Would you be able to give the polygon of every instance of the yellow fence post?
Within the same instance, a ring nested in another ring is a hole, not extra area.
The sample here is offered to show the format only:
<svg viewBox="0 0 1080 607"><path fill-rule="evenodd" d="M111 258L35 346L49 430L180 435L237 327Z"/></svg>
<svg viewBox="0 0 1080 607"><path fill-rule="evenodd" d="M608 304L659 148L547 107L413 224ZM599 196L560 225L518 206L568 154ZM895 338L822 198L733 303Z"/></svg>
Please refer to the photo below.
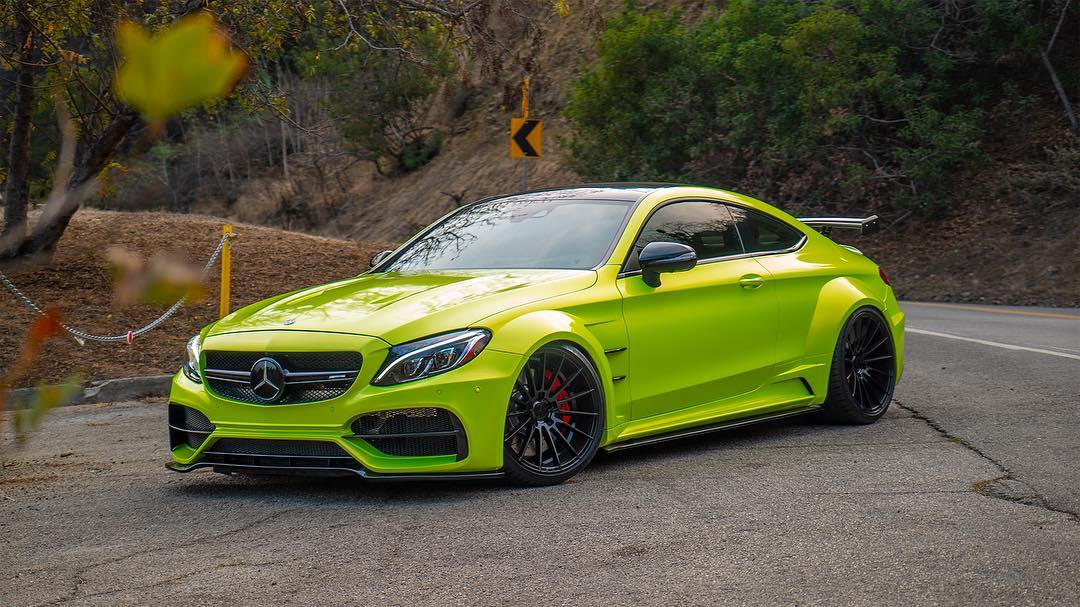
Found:
<svg viewBox="0 0 1080 607"><path fill-rule="evenodd" d="M219 316L223 318L230 313L231 264L231 243L229 239L226 239L221 252L221 274L220 297ZM229 224L225 224L222 229L223 237L233 234L233 227Z"/></svg>

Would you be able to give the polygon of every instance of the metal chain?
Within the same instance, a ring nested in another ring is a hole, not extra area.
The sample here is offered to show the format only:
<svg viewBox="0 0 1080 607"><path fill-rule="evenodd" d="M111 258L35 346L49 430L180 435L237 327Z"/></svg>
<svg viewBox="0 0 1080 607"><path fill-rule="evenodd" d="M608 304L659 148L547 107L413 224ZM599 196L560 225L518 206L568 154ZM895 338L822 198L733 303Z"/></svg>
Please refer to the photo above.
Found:
<svg viewBox="0 0 1080 607"><path fill-rule="evenodd" d="M120 335L104 336L91 334L62 323L62 328L75 338L82 345L85 340L103 342L127 341L152 330L161 324L179 310L187 300L187 296L183 296L160 316L145 326ZM22 303L31 310L40 315L44 315L44 311L23 293L0 270L0 282ZM201 273L201 280L205 280L210 269L217 261L225 245L235 234L224 234Z"/></svg>

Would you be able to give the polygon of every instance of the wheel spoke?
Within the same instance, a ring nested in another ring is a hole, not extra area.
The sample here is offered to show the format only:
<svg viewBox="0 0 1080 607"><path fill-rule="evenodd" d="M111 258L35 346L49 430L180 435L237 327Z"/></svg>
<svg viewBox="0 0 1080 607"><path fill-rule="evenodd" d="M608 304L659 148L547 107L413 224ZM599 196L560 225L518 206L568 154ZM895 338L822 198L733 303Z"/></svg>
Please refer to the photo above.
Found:
<svg viewBox="0 0 1080 607"><path fill-rule="evenodd" d="M528 447L531 442L532 437L536 429L536 425L532 424L526 437L522 442L520 452L516 454L516 458L521 461L524 457Z"/></svg>
<svg viewBox="0 0 1080 607"><path fill-rule="evenodd" d="M573 401L580 397L594 392L594 389L589 389L570 396L561 399L557 399L559 403Z"/></svg>
<svg viewBox="0 0 1080 607"><path fill-rule="evenodd" d="M530 423L531 420L527 420L522 422L518 427L505 437L504 442L509 441Z"/></svg>
<svg viewBox="0 0 1080 607"><path fill-rule="evenodd" d="M869 363L875 362L883 360L889 360L894 358L892 354L887 355L883 355L864 359L864 362Z"/></svg>
<svg viewBox="0 0 1080 607"><path fill-rule="evenodd" d="M549 428L545 426L544 428L547 432L548 438L548 445L553 457L556 467L562 467L561 459L558 453L558 448L555 444L553 439Z"/></svg>
<svg viewBox="0 0 1080 607"><path fill-rule="evenodd" d="M594 412L578 410L560 410L557 415L573 415L592 416L594 417L598 415L598 413Z"/></svg>
<svg viewBox="0 0 1080 607"><path fill-rule="evenodd" d="M866 350L866 352L873 352L877 350L881 346L887 342L889 338L886 334L881 340L877 342L871 347Z"/></svg>
<svg viewBox="0 0 1080 607"><path fill-rule="evenodd" d="M575 449L568 439L559 431L557 427L553 426L549 428L549 434L553 431L558 435L574 454L575 458L580 456L579 452Z"/></svg>
<svg viewBox="0 0 1080 607"><path fill-rule="evenodd" d="M539 431L540 423L538 421L534 427L538 430L536 433L537 439L537 466L541 469L543 469L543 436L541 431Z"/></svg>
<svg viewBox="0 0 1080 607"><path fill-rule="evenodd" d="M569 429L579 433L586 437L590 440L594 440L593 436L581 429L568 423L561 419L557 418L557 423L561 423Z"/></svg>
<svg viewBox="0 0 1080 607"><path fill-rule="evenodd" d="M561 372L565 361L565 357L560 356L558 365L556 370L552 377L550 388L548 389L549 393L553 393L556 388L556 384L559 380L559 375ZM564 381L561 385L565 385Z"/></svg>
<svg viewBox="0 0 1080 607"><path fill-rule="evenodd" d="M583 371L583 369L579 369L565 381L563 382L562 386L565 390L569 388L569 384L577 378Z"/></svg>
<svg viewBox="0 0 1080 607"><path fill-rule="evenodd" d="M538 396L542 396L547 391L544 387L545 383L545 373L547 369L547 352L542 350L541 353L541 361L540 370L538 378Z"/></svg>

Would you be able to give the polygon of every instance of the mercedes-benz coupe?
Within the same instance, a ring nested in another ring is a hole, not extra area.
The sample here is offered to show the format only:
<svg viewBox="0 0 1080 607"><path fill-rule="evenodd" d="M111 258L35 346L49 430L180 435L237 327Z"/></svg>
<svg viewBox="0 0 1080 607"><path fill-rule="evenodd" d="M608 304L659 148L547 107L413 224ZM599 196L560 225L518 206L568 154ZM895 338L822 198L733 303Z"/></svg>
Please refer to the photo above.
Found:
<svg viewBox="0 0 1080 607"><path fill-rule="evenodd" d="M490 198L456 209L396 249L375 255L370 269L358 276L273 297L241 309L208 326L189 342L185 361L172 386L168 415L173 470L356 475L370 479L507 478L517 483L537 485L560 483L582 470L600 449L613 450L816 411L841 423L869 424L884 414L902 370L903 315L883 271L855 248L834 243L826 234L832 229L869 227L871 220L828 218L800 220L750 197L716 189L662 185L620 184L570 187Z"/></svg>

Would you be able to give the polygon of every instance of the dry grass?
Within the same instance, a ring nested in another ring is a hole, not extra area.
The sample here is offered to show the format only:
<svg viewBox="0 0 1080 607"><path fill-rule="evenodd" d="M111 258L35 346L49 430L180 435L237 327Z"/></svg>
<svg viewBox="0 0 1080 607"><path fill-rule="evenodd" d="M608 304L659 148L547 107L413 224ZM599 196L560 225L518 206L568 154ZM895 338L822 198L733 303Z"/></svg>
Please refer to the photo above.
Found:
<svg viewBox="0 0 1080 607"><path fill-rule="evenodd" d="M146 257L163 251L202 267L219 239L222 220L204 216L149 212L133 213L85 210L78 213L60 243L54 261L46 266L5 268L12 281L39 304L58 306L68 324L95 334L120 334L145 324L161 313L161 308L143 305L120 309L114 304L109 270L104 253L108 245L121 245ZM232 293L233 309L272 295L355 275L366 269L372 253L388 247L376 244L361 246L351 242L253 226L237 224L238 237L234 244ZM213 269L206 300L184 308L157 329L136 339L133 344L88 342L83 347L67 337L50 341L33 375L21 383L57 382L79 370L89 380L175 372L181 363L186 339L217 317L218 299L217 267ZM0 370L10 365L32 320L32 314L5 291L0 292L0 314L5 320L0 336Z"/></svg>

